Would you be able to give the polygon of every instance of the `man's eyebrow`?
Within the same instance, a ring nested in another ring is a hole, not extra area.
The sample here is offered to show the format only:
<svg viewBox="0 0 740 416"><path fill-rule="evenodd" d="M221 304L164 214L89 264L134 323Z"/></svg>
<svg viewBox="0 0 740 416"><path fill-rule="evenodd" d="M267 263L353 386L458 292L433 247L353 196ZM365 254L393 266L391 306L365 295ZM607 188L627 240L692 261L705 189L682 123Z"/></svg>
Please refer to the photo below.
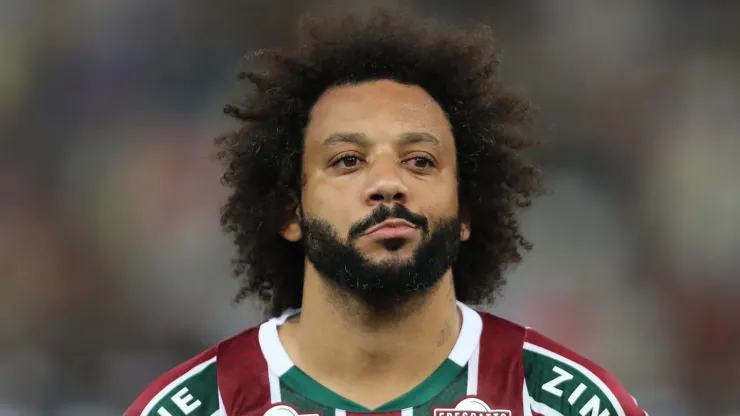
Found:
<svg viewBox="0 0 740 416"><path fill-rule="evenodd" d="M442 142L438 138L431 134L424 132L407 132L402 135L402 140L407 143L426 143L438 148L442 148Z"/></svg>
<svg viewBox="0 0 740 416"><path fill-rule="evenodd" d="M335 133L327 137L322 143L322 147L329 148L341 144L354 144L365 147L369 146L370 142L367 136L362 133ZM442 141L430 133L422 132L407 132L402 134L401 141L405 143L424 143L429 144L437 148L442 148Z"/></svg>
<svg viewBox="0 0 740 416"><path fill-rule="evenodd" d="M327 137L322 143L322 147L327 148L332 147L336 145L345 143L356 144L362 146L367 146L369 143L367 136L361 133L336 133Z"/></svg>

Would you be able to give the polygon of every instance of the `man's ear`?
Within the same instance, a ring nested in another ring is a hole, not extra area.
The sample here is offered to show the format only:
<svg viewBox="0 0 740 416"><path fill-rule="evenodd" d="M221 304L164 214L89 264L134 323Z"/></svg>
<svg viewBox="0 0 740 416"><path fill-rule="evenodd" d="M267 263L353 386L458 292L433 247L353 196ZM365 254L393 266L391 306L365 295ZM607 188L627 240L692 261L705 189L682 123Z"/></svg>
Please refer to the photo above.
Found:
<svg viewBox="0 0 740 416"><path fill-rule="evenodd" d="M461 225L460 232L460 241L466 241L470 238L471 232L471 220L469 211L466 206L462 205L459 211Z"/></svg>
<svg viewBox="0 0 740 416"><path fill-rule="evenodd" d="M301 211L300 202L297 196L293 192L290 195L290 202L284 212L283 223L280 232L282 237L291 242L296 242L300 241L302 237L301 228Z"/></svg>

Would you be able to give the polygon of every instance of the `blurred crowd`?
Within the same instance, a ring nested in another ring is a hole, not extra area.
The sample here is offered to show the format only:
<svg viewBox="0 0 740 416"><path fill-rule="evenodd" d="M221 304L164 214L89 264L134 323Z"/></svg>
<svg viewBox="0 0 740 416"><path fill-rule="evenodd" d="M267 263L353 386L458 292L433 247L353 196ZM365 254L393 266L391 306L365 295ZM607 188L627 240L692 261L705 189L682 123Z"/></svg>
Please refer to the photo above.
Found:
<svg viewBox="0 0 740 416"><path fill-rule="evenodd" d="M233 247L219 227L219 208L227 193L219 184L220 167L213 161L212 137L235 126L220 111L240 91L233 77L245 52L256 48L286 45L293 39L296 18L303 12L352 7L362 1L48 0L4 0L0 2L0 416L118 415L155 376L212 344L262 320L256 304L232 304L237 284L230 276ZM524 91L540 108L547 145L531 155L543 165L552 193L524 213L524 227L535 248L509 275L508 289L491 311L541 331L603 365L616 376L652 415L740 415L740 192L740 90L740 3L720 0L524 1L414 1L404 2L454 22L491 24L500 42L505 79Z"/></svg>

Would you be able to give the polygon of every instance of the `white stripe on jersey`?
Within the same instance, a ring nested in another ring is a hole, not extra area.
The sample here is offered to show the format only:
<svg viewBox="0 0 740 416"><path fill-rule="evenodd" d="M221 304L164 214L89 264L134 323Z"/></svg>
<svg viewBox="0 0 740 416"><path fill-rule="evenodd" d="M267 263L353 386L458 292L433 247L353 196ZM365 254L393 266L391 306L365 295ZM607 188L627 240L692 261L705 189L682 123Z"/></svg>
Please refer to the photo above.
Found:
<svg viewBox="0 0 740 416"><path fill-rule="evenodd" d="M218 389L219 409L218 409L210 416L228 416L225 409L222 396L220 392L220 389Z"/></svg>
<svg viewBox="0 0 740 416"><path fill-rule="evenodd" d="M523 416L533 416L532 411L531 405L531 401L532 401L529 395L527 387L526 380L524 380L523 385Z"/></svg>
<svg viewBox="0 0 740 416"><path fill-rule="evenodd" d="M280 381L278 376L275 372L268 368L268 376L269 382L271 403L273 404L281 402L281 398Z"/></svg>
<svg viewBox="0 0 740 416"><path fill-rule="evenodd" d="M468 363L467 386L467 395L476 395L478 392L478 385L479 363L480 346L478 344L469 359Z"/></svg>
<svg viewBox="0 0 740 416"><path fill-rule="evenodd" d="M553 409L545 404L536 401L530 398L530 401L532 410L544 416L564 416L563 414L554 409Z"/></svg>

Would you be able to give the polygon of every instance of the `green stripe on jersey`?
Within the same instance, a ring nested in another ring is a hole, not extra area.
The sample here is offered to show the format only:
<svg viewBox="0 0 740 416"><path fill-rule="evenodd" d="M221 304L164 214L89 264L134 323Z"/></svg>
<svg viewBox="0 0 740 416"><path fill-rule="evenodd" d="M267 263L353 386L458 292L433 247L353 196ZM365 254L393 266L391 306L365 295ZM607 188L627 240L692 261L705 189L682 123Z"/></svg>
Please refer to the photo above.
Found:
<svg viewBox="0 0 740 416"><path fill-rule="evenodd" d="M161 391L143 411L142 416L212 416L219 408L219 403L216 368L216 363L215 359L197 366L187 373L175 380Z"/></svg>
<svg viewBox="0 0 740 416"><path fill-rule="evenodd" d="M311 413L318 413L324 416L334 416L335 412L334 408L317 402L305 396L305 392L302 394L297 392L283 382L280 382L280 392L281 396L280 401L284 403L288 403L297 408L300 412L300 414Z"/></svg>
<svg viewBox="0 0 740 416"><path fill-rule="evenodd" d="M618 411L610 397L611 393L595 375L586 369L554 353L535 346L530 349L525 346L524 355L524 366L526 385L531 399L538 404L542 404L558 412L564 416L616 416L624 413Z"/></svg>
<svg viewBox="0 0 740 416"><path fill-rule="evenodd" d="M368 411L366 408L350 400L343 397L322 385L309 376L297 367L293 366L284 374L280 377L281 401L290 403L295 405L299 408L301 412L307 412L308 410L288 399L284 394L288 394L290 398L298 397L308 403L315 403L315 406L321 406L330 409L336 408L356 412L364 412Z"/></svg>
<svg viewBox="0 0 740 416"><path fill-rule="evenodd" d="M441 393L462 373L467 373L463 368L451 360L447 359L437 370L420 384L410 391L375 410L377 412L384 412L400 410L407 408L419 406L429 402L434 399Z"/></svg>
<svg viewBox="0 0 740 416"><path fill-rule="evenodd" d="M426 379L412 390L393 400L373 410L367 408L334 392L317 382L297 367L293 367L280 377L281 401L294 404L303 412L314 411L334 411L331 409L340 409L348 411L365 413L372 412L394 412L413 407L422 406L437 406L436 402L441 393L450 391L450 395L461 393L448 404L454 404L456 400L464 396L466 391L467 371L451 360L447 359ZM300 403L294 402L299 399Z"/></svg>
<svg viewBox="0 0 740 416"><path fill-rule="evenodd" d="M440 407L451 408L462 398L467 396L468 368L467 365L457 376L444 390L425 403L414 409L414 416L428 416L433 414L432 409L434 407Z"/></svg>

